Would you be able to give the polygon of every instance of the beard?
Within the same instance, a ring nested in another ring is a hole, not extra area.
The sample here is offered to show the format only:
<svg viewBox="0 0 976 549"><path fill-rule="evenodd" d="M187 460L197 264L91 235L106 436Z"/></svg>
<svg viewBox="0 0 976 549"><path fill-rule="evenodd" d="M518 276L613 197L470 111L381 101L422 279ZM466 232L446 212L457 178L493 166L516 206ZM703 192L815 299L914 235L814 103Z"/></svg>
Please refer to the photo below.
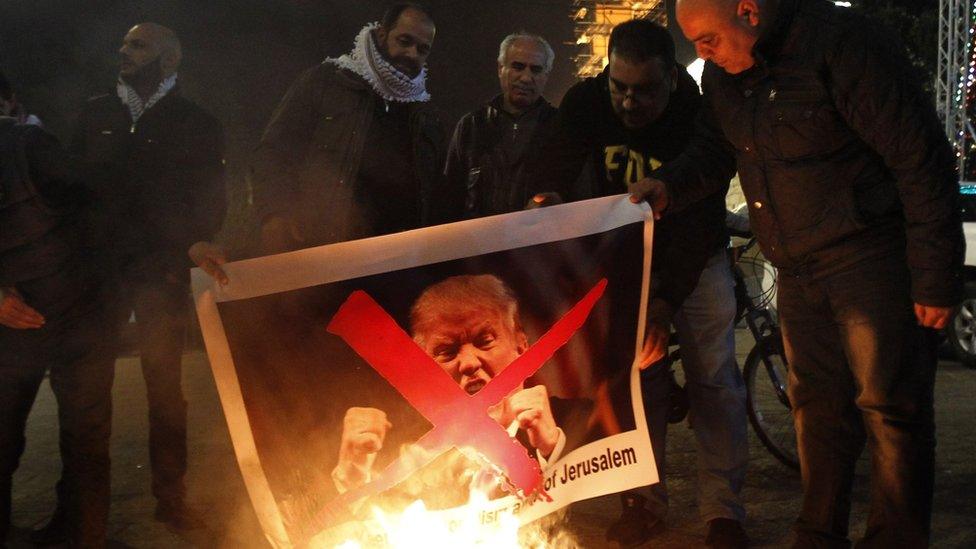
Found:
<svg viewBox="0 0 976 549"><path fill-rule="evenodd" d="M377 40L377 47L382 57L399 71L412 79L416 77L420 74L422 67L417 64L415 60L402 56L393 57L390 53L388 45L386 41L381 42Z"/></svg>
<svg viewBox="0 0 976 549"><path fill-rule="evenodd" d="M137 69L129 74L120 72L120 77L124 82L137 89L155 88L163 79L163 73L161 67L161 56L157 56L155 59Z"/></svg>

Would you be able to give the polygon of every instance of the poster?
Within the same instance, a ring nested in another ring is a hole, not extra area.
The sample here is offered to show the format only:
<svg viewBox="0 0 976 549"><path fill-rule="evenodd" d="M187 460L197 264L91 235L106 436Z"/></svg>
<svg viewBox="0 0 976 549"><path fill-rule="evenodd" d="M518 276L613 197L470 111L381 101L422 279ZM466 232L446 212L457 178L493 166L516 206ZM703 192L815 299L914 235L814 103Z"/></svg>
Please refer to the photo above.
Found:
<svg viewBox="0 0 976 549"><path fill-rule="evenodd" d="M236 454L249 495L265 534L274 547L333 546L360 530L377 510L396 515L420 500L431 513L471 515L486 525L507 512L524 525L576 501L658 482L646 426L635 359L644 331L653 222L648 210L622 195L473 220L226 264L230 284L220 286L198 268L193 271L193 292L210 362Z"/></svg>

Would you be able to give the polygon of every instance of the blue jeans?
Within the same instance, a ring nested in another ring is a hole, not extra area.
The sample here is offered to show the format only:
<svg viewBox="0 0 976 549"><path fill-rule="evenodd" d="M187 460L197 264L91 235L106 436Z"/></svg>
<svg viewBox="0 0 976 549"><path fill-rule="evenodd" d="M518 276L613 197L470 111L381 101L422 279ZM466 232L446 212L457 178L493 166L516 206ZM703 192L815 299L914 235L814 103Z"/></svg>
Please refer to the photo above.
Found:
<svg viewBox="0 0 976 549"><path fill-rule="evenodd" d="M698 442L698 495L700 515L705 522L721 517L744 522L745 510L739 497L743 484L748 455L745 385L735 359L734 330L735 303L733 278L725 249L721 250L708 261L695 288L677 312L673 320L678 336L690 407L689 422ZM665 443L670 386L669 370L662 364L656 364L641 373L641 379L645 411L661 482L637 491L649 499L650 510L662 518L667 513L667 491L665 479Z"/></svg>

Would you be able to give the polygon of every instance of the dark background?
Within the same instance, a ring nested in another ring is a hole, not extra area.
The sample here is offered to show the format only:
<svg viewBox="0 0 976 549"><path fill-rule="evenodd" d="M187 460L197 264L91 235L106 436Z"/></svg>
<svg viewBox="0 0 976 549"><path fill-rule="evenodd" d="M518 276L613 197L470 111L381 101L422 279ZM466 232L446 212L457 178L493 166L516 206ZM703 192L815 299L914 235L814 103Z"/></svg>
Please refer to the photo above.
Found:
<svg viewBox="0 0 976 549"><path fill-rule="evenodd" d="M0 65L31 112L39 115L49 129L64 140L69 139L79 107L93 93L113 90L118 60L117 50L126 31L137 22L154 21L173 28L183 41L184 59L179 81L185 95L214 113L225 126L231 196L240 196L243 169L275 105L298 74L328 56L338 56L350 50L356 34L366 22L378 20L392 0L6 0L0 4ZM459 117L499 92L495 64L500 39L516 29L544 34L556 51L557 58L546 96L555 103L575 80L571 58L575 51L571 13L572 0L500 0L489 2L445 0L428 2L437 23L437 33L429 65L429 89L451 128Z"/></svg>
<svg viewBox="0 0 976 549"><path fill-rule="evenodd" d="M184 60L180 81L185 95L203 105L223 122L226 134L229 190L232 203L228 225L236 224L246 208L243 169L271 112L291 82L303 70L327 57L341 55L350 49L355 35L365 23L379 19L392 0L5 0L0 3L0 65L31 112L39 115L53 133L68 140L78 111L88 95L113 90L118 60L117 49L126 30L138 22L153 21L172 27L184 41ZM430 7L438 26L430 64L429 88L451 128L457 119L497 93L496 59L498 43L507 34L519 28L544 35L555 49L556 59L546 95L555 105L575 80L573 58L577 51L570 14L573 10L573 0L430 0L423 3ZM911 47L914 63L927 72L926 83L934 76L938 0L854 0L855 6L882 18ZM680 61L689 62L695 55L675 27ZM667 0L672 13L674 0Z"/></svg>

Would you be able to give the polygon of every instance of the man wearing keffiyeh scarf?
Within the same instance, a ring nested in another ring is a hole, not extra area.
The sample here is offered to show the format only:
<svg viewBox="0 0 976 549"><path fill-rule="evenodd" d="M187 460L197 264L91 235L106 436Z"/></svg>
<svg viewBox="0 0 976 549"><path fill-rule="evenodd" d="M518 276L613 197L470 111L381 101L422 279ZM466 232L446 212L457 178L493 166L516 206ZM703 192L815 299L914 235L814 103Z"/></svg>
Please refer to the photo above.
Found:
<svg viewBox="0 0 976 549"><path fill-rule="evenodd" d="M134 26L122 40L118 80L113 88L86 101L71 148L82 162L84 179L92 189L93 230L86 243L94 250L92 259L114 283L111 307L118 320L114 332L103 336L112 343L133 312L138 326L138 345L149 405L149 437L152 491L157 500L155 518L180 531L203 525L185 504L184 477L187 469L186 404L181 387L181 364L188 308L189 265L184 252L195 241L212 237L220 227L226 202L223 178L223 136L219 121L180 94L177 73L182 56L180 42L172 30L152 22ZM50 524L30 537L37 543L52 543L64 538L64 497L59 488L59 506ZM71 484L72 470L65 468L63 484Z"/></svg>
<svg viewBox="0 0 976 549"><path fill-rule="evenodd" d="M443 218L431 202L440 188L446 136L426 90L426 61L433 43L435 27L426 9L411 2L391 6L380 22L368 24L359 32L349 53L327 60L303 73L293 84L273 114L252 162L250 177L254 189L255 229L252 248L231 255L262 255L417 228ZM199 242L190 250L193 260L220 280L224 279L219 267L226 254L211 243Z"/></svg>

